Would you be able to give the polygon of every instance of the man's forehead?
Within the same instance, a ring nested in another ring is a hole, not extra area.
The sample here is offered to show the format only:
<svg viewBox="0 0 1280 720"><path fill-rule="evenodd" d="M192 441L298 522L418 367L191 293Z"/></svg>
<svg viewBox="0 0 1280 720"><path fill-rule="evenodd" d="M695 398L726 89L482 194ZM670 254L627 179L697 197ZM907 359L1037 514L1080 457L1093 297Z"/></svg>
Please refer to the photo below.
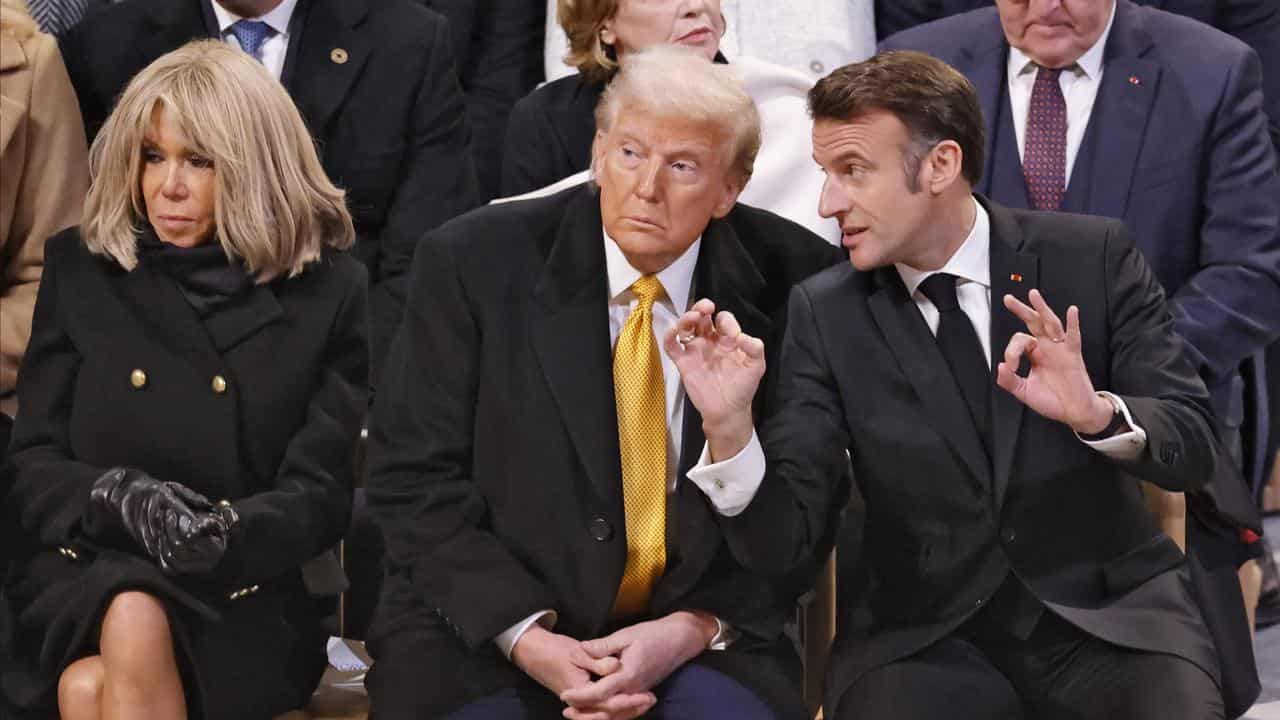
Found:
<svg viewBox="0 0 1280 720"><path fill-rule="evenodd" d="M859 150L866 151L877 144L889 141L900 140L906 129L893 113L881 110L872 110L848 119L838 119L824 118L816 120L813 127L813 142L815 155L830 153L842 153Z"/></svg>
<svg viewBox="0 0 1280 720"><path fill-rule="evenodd" d="M710 151L717 148L725 133L715 122L694 120L674 115L657 114L646 111L633 111L623 108L609 133L617 140L628 139L637 141L654 148L675 151Z"/></svg>

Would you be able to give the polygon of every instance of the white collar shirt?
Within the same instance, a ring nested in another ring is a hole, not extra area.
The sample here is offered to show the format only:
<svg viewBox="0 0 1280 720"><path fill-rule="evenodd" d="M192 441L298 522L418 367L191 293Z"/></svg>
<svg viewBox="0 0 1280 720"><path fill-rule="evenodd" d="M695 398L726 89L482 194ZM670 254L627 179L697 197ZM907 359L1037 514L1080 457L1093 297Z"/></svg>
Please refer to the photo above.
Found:
<svg viewBox="0 0 1280 720"><path fill-rule="evenodd" d="M1103 75L1105 47L1114 22L1115 8L1114 3L1111 15L1103 32L1095 43L1069 68L1063 70L1058 79L1066 102L1067 120L1067 140L1064 188L1069 184L1075 161L1091 116ZM1039 68L1026 54L1016 48L1010 47L1007 69L1007 77L1010 105L1020 159L1024 157L1025 139L1032 90Z"/></svg>

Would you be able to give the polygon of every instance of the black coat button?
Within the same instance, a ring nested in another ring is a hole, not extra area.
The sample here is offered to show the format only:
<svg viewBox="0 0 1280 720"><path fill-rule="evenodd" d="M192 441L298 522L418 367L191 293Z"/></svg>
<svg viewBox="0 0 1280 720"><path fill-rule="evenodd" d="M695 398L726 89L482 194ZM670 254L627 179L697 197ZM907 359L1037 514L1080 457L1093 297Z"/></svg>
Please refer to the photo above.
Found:
<svg viewBox="0 0 1280 720"><path fill-rule="evenodd" d="M590 535L596 540L602 542L608 541L613 536L613 530L609 522L602 518L597 517L591 521L589 528Z"/></svg>
<svg viewBox="0 0 1280 720"><path fill-rule="evenodd" d="M1003 538L1006 543L1013 543L1016 539L1016 531L1011 528L1006 528L1003 533Z"/></svg>

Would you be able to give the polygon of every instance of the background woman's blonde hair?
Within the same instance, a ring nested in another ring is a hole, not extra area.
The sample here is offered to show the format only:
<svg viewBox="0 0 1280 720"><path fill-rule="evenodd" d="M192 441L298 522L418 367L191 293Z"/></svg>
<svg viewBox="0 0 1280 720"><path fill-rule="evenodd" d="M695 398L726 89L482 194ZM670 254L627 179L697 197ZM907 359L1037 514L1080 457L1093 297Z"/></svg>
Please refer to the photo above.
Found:
<svg viewBox="0 0 1280 720"><path fill-rule="evenodd" d="M641 51L627 53L622 60L619 72L604 90L595 112L596 127L608 133L622 110L646 112L664 118L677 118L710 124L720 129L727 147L724 156L729 162L727 169L744 184L750 179L762 140L761 122L756 104L743 88L740 79L730 65L713 63L689 49L673 45L658 45Z"/></svg>
<svg viewBox="0 0 1280 720"><path fill-rule="evenodd" d="M240 259L259 282L300 273L306 264L319 259L323 246L346 249L354 242L354 228L341 190L332 184L322 168L311 136L286 91L258 62L234 47L212 39L192 42L157 59L132 79L90 149L91 184L84 211L81 234L90 251L111 257L128 270L137 264L137 237L148 220L140 185L143 144L158 110L176 122L195 151L212 160L216 177L215 232L218 241L229 257Z"/></svg>
<svg viewBox="0 0 1280 720"><path fill-rule="evenodd" d="M0 0L0 33L8 34L21 41L30 37L39 30L38 25L31 17L24 0Z"/></svg>
<svg viewBox="0 0 1280 720"><path fill-rule="evenodd" d="M605 82L618 67L616 55L612 55L600 38L606 22L612 19L618 11L621 0L557 0L557 19L567 36L569 49L564 59L566 63L576 68L589 82Z"/></svg>

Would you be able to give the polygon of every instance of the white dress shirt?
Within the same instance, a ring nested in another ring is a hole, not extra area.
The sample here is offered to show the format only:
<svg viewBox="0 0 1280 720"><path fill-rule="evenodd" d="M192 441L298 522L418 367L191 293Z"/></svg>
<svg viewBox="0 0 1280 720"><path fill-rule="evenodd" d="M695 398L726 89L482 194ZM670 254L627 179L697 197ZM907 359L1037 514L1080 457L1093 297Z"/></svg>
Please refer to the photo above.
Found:
<svg viewBox="0 0 1280 720"><path fill-rule="evenodd" d="M675 492L678 480L677 474L682 442L685 395L678 370L673 361L662 348L665 336L690 305L693 276L700 250L701 237L679 257L656 275L667 294L653 304L653 330L661 362L664 381L667 426L667 493ZM644 274L632 266L616 243L603 231L609 292L608 312L611 347L615 347L619 335L639 300L629 287ZM533 614L497 636L494 641L507 659L519 638L536 622L550 630L556 619L555 611L548 609ZM721 649L727 642L728 626L717 618L718 631L711 644L711 649Z"/></svg>
<svg viewBox="0 0 1280 720"><path fill-rule="evenodd" d="M285 61L289 40L289 25L298 0L285 0L268 13L256 18L243 18L229 11L215 0L211 4L223 40L239 48L239 42L230 29L233 24L242 19L261 20L276 32L264 42L261 49L262 63L274 78L280 79Z"/></svg>
<svg viewBox="0 0 1280 720"><path fill-rule="evenodd" d="M1075 160L1086 130L1102 79L1104 51L1114 21L1115 9L1114 3L1111 16L1103 32L1093 46L1081 56L1073 66L1063 70L1058 78L1066 104L1067 122L1067 140L1064 188L1068 187ZM1011 110L1020 159L1024 157L1025 138L1031 95L1038 68L1034 62L1020 50L1011 46L1008 59L1007 78Z"/></svg>
<svg viewBox="0 0 1280 720"><path fill-rule="evenodd" d="M751 57L788 68L805 75L811 84L842 65L864 60L874 54L876 47L873 0L823 0L819 2L781 2L777 0L721 0L721 9L726 19L726 29L719 46L723 54L735 63L742 57ZM544 53L546 80L551 81L577 71L562 61L568 50L567 38L557 19L557 0L547 0Z"/></svg>
<svg viewBox="0 0 1280 720"><path fill-rule="evenodd" d="M936 334L940 318L938 310L919 288L926 278L937 273L947 273L957 276L957 296L960 307L974 326L989 367L991 363L990 221L986 210L975 200L975 221L964 242L940 269L932 271L921 271L903 264L894 265L931 332ZM728 516L736 515L748 506L764 477L766 461L757 435L753 433L748 445L734 457L717 463L710 463L709 452L705 446L698 466L690 470L690 477L698 476L700 489L710 485L717 494L708 493L719 513ZM1101 392L1120 410L1130 430L1096 441L1080 440L1095 450L1117 460L1132 460L1140 456L1147 446L1147 434L1134 420L1124 402L1113 393ZM733 503L716 502L716 498L727 495L734 497Z"/></svg>

